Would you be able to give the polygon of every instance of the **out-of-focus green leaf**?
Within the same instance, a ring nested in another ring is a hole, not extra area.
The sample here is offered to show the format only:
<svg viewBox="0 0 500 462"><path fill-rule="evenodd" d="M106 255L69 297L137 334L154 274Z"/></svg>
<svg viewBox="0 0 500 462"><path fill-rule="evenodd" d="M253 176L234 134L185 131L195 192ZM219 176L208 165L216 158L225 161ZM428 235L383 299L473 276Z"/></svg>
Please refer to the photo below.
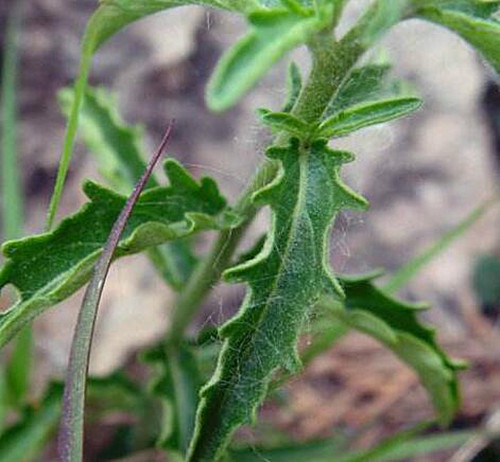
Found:
<svg viewBox="0 0 500 462"><path fill-rule="evenodd" d="M233 462L301 462L305 461L312 462L392 462L411 459L418 456L423 456L446 450L457 448L476 436L478 432L474 430L453 432L431 435L419 436L416 430L398 432L395 436L383 441L375 447L368 450L350 450L346 448L345 442L328 439L294 445L285 445L273 448L255 447L230 451L229 460Z"/></svg>
<svg viewBox="0 0 500 462"><path fill-rule="evenodd" d="M230 108L248 91L252 88L271 66L281 59L287 52L304 43L315 33L329 26L333 19L333 5L329 3L324 5L317 12L311 12L306 16L298 14L289 10L263 10L252 14L248 17L251 27L250 31L222 57L217 66L207 88L207 102L210 108L216 111L220 111Z"/></svg>
<svg viewBox="0 0 500 462"><path fill-rule="evenodd" d="M186 452L193 433L196 410L199 398L199 391L203 381L199 371L196 359L189 346L183 345L177 348L162 345L150 351L144 357L145 361L153 366L156 372L150 387L152 393L161 401L163 408L162 426L157 444L164 449L174 450L182 453Z"/></svg>
<svg viewBox="0 0 500 462"><path fill-rule="evenodd" d="M296 63L292 62L289 67L287 77L287 96L286 101L283 107L282 112L291 112L294 107L297 100L302 89L302 77L299 68Z"/></svg>
<svg viewBox="0 0 500 462"><path fill-rule="evenodd" d="M10 358L5 371L5 375L10 405L15 406L21 405L26 398L29 391L31 374L31 367L33 363L33 335L31 326L27 326L20 331L16 338Z"/></svg>
<svg viewBox="0 0 500 462"><path fill-rule="evenodd" d="M416 8L417 16L443 26L455 32L480 52L485 59L491 64L496 71L500 74L500 22L495 15L500 6L500 1L462 0L412 0Z"/></svg>
<svg viewBox="0 0 500 462"><path fill-rule="evenodd" d="M332 438L308 443L283 445L284 446L273 448L265 448L255 447L246 449L234 450L229 450L229 462L260 462L264 461L273 462L330 462L335 461L345 449L344 445Z"/></svg>
<svg viewBox="0 0 500 462"><path fill-rule="evenodd" d="M74 88L74 99L70 110L64 144L53 194L50 202L47 220L47 229L49 230L53 227L58 209L71 159L78 126L79 112L84 100L85 91L94 53L111 37L129 24L142 18L163 10L188 5L202 5L210 7L241 11L251 10L255 8L255 2L251 0L146 0L142 1L132 0L101 0L96 10L88 22L82 42L80 64L77 78Z"/></svg>
<svg viewBox="0 0 500 462"><path fill-rule="evenodd" d="M481 304L487 306L500 306L500 259L493 255L484 255L478 259L474 267L473 274L473 286Z"/></svg>
<svg viewBox="0 0 500 462"><path fill-rule="evenodd" d="M316 134L321 137L329 138L345 136L353 132L369 126L386 122L403 117L419 109L422 103L420 99L413 97L405 97L401 98L365 103L350 107L333 115L321 123Z"/></svg>
<svg viewBox="0 0 500 462"><path fill-rule="evenodd" d="M134 185L146 168L146 163L143 157L143 150L141 145L143 136L143 131L141 127L127 127L118 113L116 100L103 88L86 88L85 97L80 111L79 130L86 145L90 152L95 155L98 161L99 172L109 185L117 192L129 195ZM67 116L74 102L74 91L68 88L59 92L59 99L64 112ZM148 183L147 188L160 185L153 175Z"/></svg>
<svg viewBox="0 0 500 462"><path fill-rule="evenodd" d="M417 313L425 305L414 305L392 298L373 284L373 276L361 276L363 277L340 278L347 298L342 302L325 299L321 301L322 308L329 311L335 318L350 327L363 332L378 340L390 349L416 372L431 398L441 423L446 424L450 422L459 406L457 371L463 368L464 364L449 358L436 341L434 329L418 321Z"/></svg>
<svg viewBox="0 0 500 462"><path fill-rule="evenodd" d="M5 344L23 325L49 307L65 299L88 281L94 264L100 254L114 222L126 202L126 198L92 182L87 182L83 188L90 200L79 212L67 218L53 232L6 243L3 247L4 255L9 258L0 272L0 288L11 283L20 291L20 299L14 306L0 314L0 344ZM235 225L234 216L225 209L225 201L221 196L214 181L204 177L200 183L193 179L180 164L170 158L164 166L171 186L152 188L142 194L129 221L118 247L115 258L136 253L172 240L185 237L202 230L227 228Z"/></svg>
<svg viewBox="0 0 500 462"><path fill-rule="evenodd" d="M28 407L24 412L19 422L12 426L6 429L0 437L0 460L3 462L34 462L40 460L40 454L43 449L55 432L59 421L62 396L62 386L58 384L51 385L46 395L36 407Z"/></svg>

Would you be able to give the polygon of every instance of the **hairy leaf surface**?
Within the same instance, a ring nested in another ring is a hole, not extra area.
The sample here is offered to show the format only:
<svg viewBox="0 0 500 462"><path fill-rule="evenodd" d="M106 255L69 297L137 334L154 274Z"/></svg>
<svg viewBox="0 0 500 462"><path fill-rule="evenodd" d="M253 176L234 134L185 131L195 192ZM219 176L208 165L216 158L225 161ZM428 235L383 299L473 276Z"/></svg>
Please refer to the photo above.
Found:
<svg viewBox="0 0 500 462"><path fill-rule="evenodd" d="M321 123L317 132L317 136L328 138L339 137L347 135L353 132L372 125L383 123L405 116L415 111L421 106L422 102L420 99L412 97L400 98L361 104L350 107L333 115Z"/></svg>
<svg viewBox="0 0 500 462"><path fill-rule="evenodd" d="M73 102L70 110L64 144L53 194L50 203L46 227L50 230L53 226L63 190L65 181L71 160L78 125L80 109L84 101L84 96L91 67L94 53L111 37L130 23L157 12L175 7L187 5L199 5L241 11L256 8L253 0L147 0L143 1L131 0L101 0L97 9L88 22L83 39L81 49L81 55L78 75L74 88L75 93Z"/></svg>
<svg viewBox="0 0 500 462"><path fill-rule="evenodd" d="M20 291L20 300L12 307L0 315L0 345L4 344L27 322L47 308L65 299L88 281L93 266L100 253L114 222L126 202L126 198L92 182L84 184L84 190L90 201L76 214L64 220L53 232L6 243L3 247L3 251L8 260L0 272L0 288L11 283ZM210 178L203 178L199 184L175 161L167 160L165 168L171 186L152 188L142 194L127 225L114 258L132 254L168 241L188 236L199 230L231 227L234 223L234 216L225 210L225 201L220 195L216 185Z"/></svg>
<svg viewBox="0 0 500 462"><path fill-rule="evenodd" d="M388 62L368 64L354 69L347 80L341 85L329 105L324 114L324 119L328 118L334 114L353 106L364 103L391 99L406 96L414 96L410 85L405 81L394 78L390 76L390 71L391 67Z"/></svg>
<svg viewBox="0 0 500 462"><path fill-rule="evenodd" d="M273 183L257 192L254 199L257 203L270 205L273 212L272 230L261 252L254 258L227 271L225 275L228 280L249 283L250 289L238 315L222 327L220 333L225 340L216 371L208 384L202 391L202 400L198 409L196 429L188 458L190 462L211 461L220 456L233 432L239 425L251 421L258 406L263 399L273 372L279 368L296 371L301 367L296 348L297 339L309 308L325 290L337 297L343 297L343 290L326 262L329 231L336 214L345 207L356 208L366 207L366 201L345 186L340 179L340 166L354 157L348 153L330 150L322 139L302 148L294 138L288 147L268 149L268 157L281 160L282 172Z"/></svg>
<svg viewBox="0 0 500 462"><path fill-rule="evenodd" d="M304 43L315 33L328 26L333 21L333 4L326 4L320 9L307 15L302 15L290 10L276 10L255 12L248 17L251 27L250 31L222 57L218 64L207 89L207 102L210 108L217 111L225 110L232 106L267 72L269 68L283 57L287 52Z"/></svg>
<svg viewBox="0 0 500 462"><path fill-rule="evenodd" d="M108 184L117 192L128 195L146 167L143 154L144 139L142 127L125 125L117 111L115 99L103 88L93 89L88 87L85 93L85 99L80 112L79 131L88 149L96 157L101 175L106 179ZM155 267L169 285L177 290L181 289L194 269L197 260L186 240L176 240L148 250L148 256ZM74 99L74 92L70 89L64 89L59 95L63 110L68 114ZM147 188L160 185L153 175L148 182Z"/></svg>

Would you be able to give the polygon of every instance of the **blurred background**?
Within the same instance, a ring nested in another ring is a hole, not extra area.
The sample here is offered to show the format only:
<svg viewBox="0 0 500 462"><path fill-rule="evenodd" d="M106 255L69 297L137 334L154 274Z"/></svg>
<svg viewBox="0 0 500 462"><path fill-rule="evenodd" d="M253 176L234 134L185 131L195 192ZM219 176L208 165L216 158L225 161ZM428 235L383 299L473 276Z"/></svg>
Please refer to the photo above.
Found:
<svg viewBox="0 0 500 462"><path fill-rule="evenodd" d="M340 273L366 272L381 267L393 271L431 245L487 199L498 193L500 173L500 88L482 59L456 36L427 23L412 21L397 26L379 46L394 65L394 74L411 81L426 103L421 111L400 122L365 130L337 144L354 152L358 160L346 168L346 183L369 199L372 205L367 213L341 215L332 236L332 262ZM197 176L208 174L214 176L229 199L237 196L262 158L269 135L254 116L258 107L278 108L283 99L287 61L278 64L238 107L218 116L210 113L204 104L204 86L219 56L244 30L244 24L231 16L194 7L183 7L140 21L117 35L96 54L90 84L106 86L115 93L119 108L127 123L144 125L152 149L170 119L176 118L174 136L168 151ZM463 407L454 424L454 429L482 425L500 410L500 209L496 206L420 273L402 294L412 300L426 300L433 306L423 317L438 326L440 340L452 355L470 361L470 368L462 374ZM319 358L284 390L289 404L285 410L267 406L262 415L301 440L327 435L337 428L354 430L370 425L359 444L367 447L405 426L432 417L432 409L414 374L376 343L358 334L352 334ZM97 4L94 0L32 0L23 3L19 40L20 66L17 80L19 108L19 147L25 208L24 234L41 233L60 156L65 125L56 94L73 81L78 69L79 45L87 19ZM92 373L104 376L129 360L137 349L160 338L169 322L168 310L173 298L145 258L138 256L119 261L112 269L106 286L92 358ZM81 292L36 320L36 393L50 377L62 375L66 366L72 330L82 296ZM80 185L85 178L99 179L94 159L80 143L72 161L60 216L77 210L85 200ZM232 313L242 297L243 287L220 286L213 292L198 323L219 322ZM0 56L5 52L6 20L16 0L0 1ZM248 243L268 226L265 212L249 232ZM346 14L353 19L366 2L352 1ZM292 56L306 72L309 63L301 49ZM411 460L448 460L454 453L448 452Z"/></svg>

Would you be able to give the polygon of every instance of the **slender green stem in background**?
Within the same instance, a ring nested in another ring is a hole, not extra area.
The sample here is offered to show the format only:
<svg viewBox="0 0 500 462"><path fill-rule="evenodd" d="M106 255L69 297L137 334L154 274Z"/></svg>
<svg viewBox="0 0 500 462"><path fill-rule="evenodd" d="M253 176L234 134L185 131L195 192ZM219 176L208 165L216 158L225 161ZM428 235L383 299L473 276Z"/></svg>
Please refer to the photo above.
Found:
<svg viewBox="0 0 500 462"><path fill-rule="evenodd" d="M113 226L108 239L100 257L94 268L93 276L86 290L79 314L72 344L64 393L63 412L58 444L59 455L61 462L80 462L83 458L84 411L86 387L92 341L99 303L101 298L104 284L116 248L134 207L165 147L170 137L172 124L170 124L164 137L158 149L152 158L146 170L138 182Z"/></svg>
<svg viewBox="0 0 500 462"><path fill-rule="evenodd" d="M22 1L17 1L12 7L11 13L8 19L2 75L2 138L1 142L2 154L2 188L3 206L2 211L4 240L11 240L19 237L22 232L23 222L23 207L21 183L18 165L17 140L17 79L18 57L18 32L21 21L21 13Z"/></svg>
<svg viewBox="0 0 500 462"><path fill-rule="evenodd" d="M462 221L445 234L436 242L421 254L417 256L397 271L383 288L386 292L391 293L396 292L405 286L408 282L434 259L440 255L452 244L472 227L493 205L498 203L499 198L495 197L488 200L475 209Z"/></svg>
<svg viewBox="0 0 500 462"><path fill-rule="evenodd" d="M248 188L243 193L236 206L236 211L245 217L245 221L239 228L228 231L222 231L216 240L210 253L194 272L187 284L178 297L173 314L171 327L168 334L170 342L177 343L181 340L185 331L193 319L206 296L220 278L222 273L227 266L248 225L254 217L257 211L252 202L253 193L268 183L276 176L279 164L275 161L266 160L263 164ZM300 95L292 114L308 122L317 121L323 113L340 85L348 75L351 69L364 51L355 38L358 29L356 28L340 42L336 42L330 33L318 36L310 45L313 57L312 69L307 84ZM283 140L278 136L278 143Z"/></svg>
<svg viewBox="0 0 500 462"><path fill-rule="evenodd" d="M72 155L77 129L78 131L78 114L84 99L84 95L91 63L93 50L91 44L84 47L78 75L78 79L75 85L75 101L77 102L72 108L72 113L70 114L65 137L62 155L60 161L53 193L51 198L47 217L46 230L48 231L53 227L59 205L61 199L66 178L69 168ZM85 37L83 43L87 43Z"/></svg>
<svg viewBox="0 0 500 462"><path fill-rule="evenodd" d="M1 141L2 163L2 204L3 236L5 241L21 237L23 233L23 194L21 177L19 169L19 160L17 132L17 106L19 46L18 39L19 31L21 27L23 0L19 0L13 5L8 19L4 50L5 52L2 67L2 123ZM16 406L21 404L29 388L33 344L32 330L29 325L19 333L8 364L5 371L6 391L9 406Z"/></svg>
<svg viewBox="0 0 500 462"><path fill-rule="evenodd" d="M235 208L238 213L246 217L242 225L235 229L222 231L217 238L209 254L194 271L190 278L178 297L173 314L168 340L174 344L181 341L185 331L196 314L202 302L213 287L219 280L223 271L228 265L235 250L257 210L252 204L251 198L253 193L272 180L276 174L278 165L274 162L265 162L256 174L254 180L242 195Z"/></svg>

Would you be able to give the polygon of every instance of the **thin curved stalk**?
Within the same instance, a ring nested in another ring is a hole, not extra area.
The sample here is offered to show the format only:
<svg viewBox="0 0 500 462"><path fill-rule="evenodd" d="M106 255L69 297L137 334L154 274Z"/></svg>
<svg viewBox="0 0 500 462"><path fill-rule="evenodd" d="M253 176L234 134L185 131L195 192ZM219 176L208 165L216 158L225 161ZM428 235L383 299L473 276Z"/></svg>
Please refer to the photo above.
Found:
<svg viewBox="0 0 500 462"><path fill-rule="evenodd" d="M61 462L81 462L83 457L84 409L85 403L86 381L88 372L92 340L94 331L98 308L104 285L114 253L124 229L141 192L144 188L170 137L172 124L170 124L160 145L137 184L110 232L109 238L95 267L93 275L85 293L73 338L64 393L63 406L63 413L58 442L58 449Z"/></svg>

